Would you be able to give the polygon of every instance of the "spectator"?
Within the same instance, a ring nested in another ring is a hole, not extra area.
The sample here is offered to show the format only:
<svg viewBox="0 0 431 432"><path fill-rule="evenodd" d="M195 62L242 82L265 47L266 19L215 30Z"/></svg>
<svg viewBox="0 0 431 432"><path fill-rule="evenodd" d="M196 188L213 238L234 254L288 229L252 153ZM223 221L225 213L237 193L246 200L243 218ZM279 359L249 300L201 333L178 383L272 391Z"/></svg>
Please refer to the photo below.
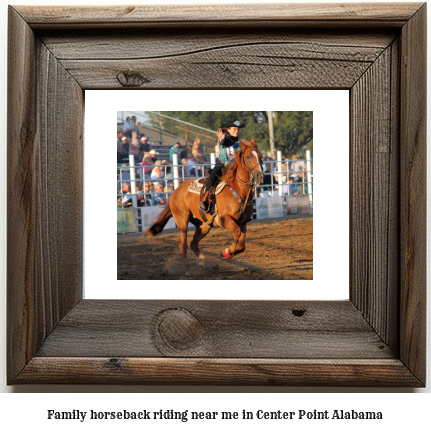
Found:
<svg viewBox="0 0 431 432"><path fill-rule="evenodd" d="M304 182L304 172L302 171L301 170L298 174L298 178L296 182L297 186L297 189L296 194L302 194L307 193L307 191L306 186Z"/></svg>
<svg viewBox="0 0 431 432"><path fill-rule="evenodd" d="M186 177L194 177L194 175L192 173L188 163L189 163L189 160L185 158L181 160L181 162L183 166L182 175L183 173L183 178Z"/></svg>
<svg viewBox="0 0 431 432"><path fill-rule="evenodd" d="M155 165L158 159L159 152L158 152L154 150L150 150L149 155L150 159L153 163L153 165ZM163 160L161 164L163 165L166 164L166 160Z"/></svg>
<svg viewBox="0 0 431 432"><path fill-rule="evenodd" d="M171 165L171 163L167 162L166 161L166 165L170 165L164 168L165 178L167 180L173 180L174 178L173 173L173 169Z"/></svg>
<svg viewBox="0 0 431 432"><path fill-rule="evenodd" d="M294 181L292 177L289 177L288 182L288 195L294 195L296 191L297 187L294 182Z"/></svg>
<svg viewBox="0 0 431 432"><path fill-rule="evenodd" d="M121 188L124 186L122 185L126 183L130 185L130 174L129 169L122 168L120 173L117 178L117 186Z"/></svg>
<svg viewBox="0 0 431 432"><path fill-rule="evenodd" d="M136 116L132 116L131 123L132 127L132 131L134 131L138 134L139 133L139 129L138 126L139 122L137 120Z"/></svg>
<svg viewBox="0 0 431 432"><path fill-rule="evenodd" d="M135 161L135 165L137 165L141 164L142 160L142 153L141 146L142 144L138 141L137 132L133 130L132 135L132 140L129 146L129 156L133 154Z"/></svg>
<svg viewBox="0 0 431 432"><path fill-rule="evenodd" d="M154 167L151 173L151 179L153 180L162 179L165 177L164 168L160 166L166 164L166 161L164 160L162 161L156 161L155 164L155 169Z"/></svg>
<svg viewBox="0 0 431 432"><path fill-rule="evenodd" d="M188 154L188 150L187 146L179 152L179 156L178 159L181 160L185 158L187 159Z"/></svg>
<svg viewBox="0 0 431 432"><path fill-rule="evenodd" d="M132 122L131 121L131 117L126 117L126 119L123 125L122 126L122 131L124 135L128 135L129 137L132 135L130 135L133 128Z"/></svg>
<svg viewBox="0 0 431 432"><path fill-rule="evenodd" d="M149 193L150 189L150 186L148 182L145 182L142 190L138 193L137 198L138 207L142 207L151 206L151 194Z"/></svg>
<svg viewBox="0 0 431 432"><path fill-rule="evenodd" d="M295 174L294 177L294 181L298 183L299 173L304 170L304 162L302 161L298 161L298 157L296 155L292 155L292 160L289 164L289 171L291 174Z"/></svg>
<svg viewBox="0 0 431 432"><path fill-rule="evenodd" d="M262 186L266 186L261 189L265 190L270 190L273 183L273 177L269 164L265 164L265 168L264 175L263 179Z"/></svg>
<svg viewBox="0 0 431 432"><path fill-rule="evenodd" d="M198 138L196 138L193 145L192 152L193 155L196 159L200 157L204 158L206 162L207 158L206 156L203 152L201 145L201 140Z"/></svg>
<svg viewBox="0 0 431 432"><path fill-rule="evenodd" d="M135 192L138 204L139 207L139 198L143 193L142 189L142 185L141 182L135 182L136 184L135 188Z"/></svg>
<svg viewBox="0 0 431 432"><path fill-rule="evenodd" d="M297 155L293 155L292 160L288 163L289 183L289 194L301 194L306 193L306 187L304 183L306 181L304 174L306 172L305 163L304 161L298 159Z"/></svg>
<svg viewBox="0 0 431 432"><path fill-rule="evenodd" d="M164 188L164 184L162 183L157 182L156 184L155 182L155 193L153 194L152 205L166 205L167 203L167 197L165 193L163 192Z"/></svg>
<svg viewBox="0 0 431 432"><path fill-rule="evenodd" d="M194 143L192 147L192 153L195 154L196 150L200 149L201 140L198 138L197 137L194 141Z"/></svg>
<svg viewBox="0 0 431 432"><path fill-rule="evenodd" d="M145 135L141 137L141 149L143 153L143 158L149 156L149 152L151 151L151 146L148 141L148 139Z"/></svg>
<svg viewBox="0 0 431 432"><path fill-rule="evenodd" d="M151 205L152 203L152 195L154 191L154 187L152 182L150 181L146 181L144 184L144 192L146 201L150 204L147 205Z"/></svg>
<svg viewBox="0 0 431 432"><path fill-rule="evenodd" d="M183 166L181 172L183 179L184 177L188 177L190 176L189 173L188 162L187 158L183 158L182 160L181 158L181 163Z"/></svg>
<svg viewBox="0 0 431 432"><path fill-rule="evenodd" d="M172 163L173 161L173 155L178 153L180 147L180 143L178 142L176 142L175 145L170 148L169 153L169 158Z"/></svg>
<svg viewBox="0 0 431 432"><path fill-rule="evenodd" d="M193 154L189 154L187 161L187 165L189 169L189 172L190 176L195 177L197 177L197 164L194 159L194 155Z"/></svg>
<svg viewBox="0 0 431 432"><path fill-rule="evenodd" d="M123 141L122 137L122 133L121 131L117 131L117 165L122 163L122 161L123 157L127 155L128 153L127 149L125 147L125 140Z"/></svg>
<svg viewBox="0 0 431 432"><path fill-rule="evenodd" d="M133 205L132 200L132 196L130 192L130 186L128 183L124 183L122 189L122 196L118 198L120 199L118 201L120 202L121 200L122 206L123 208L130 207Z"/></svg>
<svg viewBox="0 0 431 432"><path fill-rule="evenodd" d="M158 153L154 150L150 150L149 155L142 161L141 166L143 166L142 171L143 175L142 179L147 178L147 179L151 178L151 172L155 163L157 159L157 155Z"/></svg>
<svg viewBox="0 0 431 432"><path fill-rule="evenodd" d="M172 182L168 182L165 189L166 192L173 192L174 190L174 186Z"/></svg>
<svg viewBox="0 0 431 432"><path fill-rule="evenodd" d="M130 139L126 136L123 135L121 139L121 140L123 143L125 149L127 153L126 156L128 156L128 151L130 144Z"/></svg>
<svg viewBox="0 0 431 432"><path fill-rule="evenodd" d="M151 158L153 161L155 163L157 159L157 155L161 154L160 153L152 149L149 153Z"/></svg>
<svg viewBox="0 0 431 432"><path fill-rule="evenodd" d="M122 208L122 202L121 189L118 185L117 187L117 208Z"/></svg>

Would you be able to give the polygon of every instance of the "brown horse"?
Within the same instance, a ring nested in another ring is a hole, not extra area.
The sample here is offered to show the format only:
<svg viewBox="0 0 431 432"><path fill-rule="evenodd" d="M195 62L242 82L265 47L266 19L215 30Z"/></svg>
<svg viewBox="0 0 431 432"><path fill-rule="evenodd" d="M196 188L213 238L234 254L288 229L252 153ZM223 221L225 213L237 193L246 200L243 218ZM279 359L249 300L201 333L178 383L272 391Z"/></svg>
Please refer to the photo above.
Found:
<svg viewBox="0 0 431 432"><path fill-rule="evenodd" d="M229 259L245 250L246 224L251 220L253 211L252 198L252 187L262 182L263 176L261 165L262 157L253 138L251 142L240 140L241 148L237 153L236 157L229 168L219 179L227 184L217 196L217 216L207 223L203 219L198 208L200 200L199 194L193 193L188 190L190 184L194 180L185 180L172 194L167 205L150 228L145 232L150 236L155 236L161 232L172 215L179 230L179 245L185 267L185 275L190 277L190 268L187 258L187 228L189 222L196 226L196 230L190 245L191 250L199 257L201 266L205 266L205 256L198 246L200 241L206 236L213 226L228 229L234 233L234 240L230 247L225 248L221 254L223 258Z"/></svg>

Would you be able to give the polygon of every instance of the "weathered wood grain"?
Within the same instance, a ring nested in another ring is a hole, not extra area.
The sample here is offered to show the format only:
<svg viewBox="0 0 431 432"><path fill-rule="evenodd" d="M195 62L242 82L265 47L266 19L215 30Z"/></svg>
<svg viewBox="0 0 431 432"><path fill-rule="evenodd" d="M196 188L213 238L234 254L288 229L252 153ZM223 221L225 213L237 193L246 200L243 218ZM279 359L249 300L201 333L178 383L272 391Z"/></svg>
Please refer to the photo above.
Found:
<svg viewBox="0 0 431 432"><path fill-rule="evenodd" d="M36 29L75 27L76 28L88 28L141 27L205 27L212 26L216 28L229 27L256 27L280 24L285 27L337 27L370 26L375 28L390 27L401 27L417 10L421 3L365 3L351 4L289 3L287 4L253 4L244 6L232 4L220 5L138 6L90 7L48 7L44 8L28 6L19 7L19 12L32 27Z"/></svg>
<svg viewBox="0 0 431 432"><path fill-rule="evenodd" d="M388 330L396 325L397 314L394 302L389 301L393 293L392 287L397 285L398 266L396 257L397 233L397 224L398 180L396 170L393 169L398 159L398 147L399 143L393 130L399 106L391 97L397 94L392 92L392 71L393 63L399 61L390 45L372 65L351 90L351 155L350 172L351 194L350 231L351 246L350 251L350 284L351 298L383 340L388 341Z"/></svg>
<svg viewBox="0 0 431 432"><path fill-rule="evenodd" d="M34 169L36 153L36 77L34 60L36 48L36 41L32 31L21 17L13 10L9 8L8 49L8 99L7 150L8 166L7 187L8 195L7 218L7 289L8 293L7 302L8 332L7 344L8 366L8 376L16 376L35 354L35 335L33 325L36 313L35 294L33 287L35 267L34 256L36 240L36 232L34 218L38 205L35 187L35 174Z"/></svg>
<svg viewBox="0 0 431 432"><path fill-rule="evenodd" d="M300 60L283 60L272 58L260 59L253 64L253 58L249 58L250 63L236 60L225 65L223 61L211 58L211 56L195 55L186 60L179 58L175 59L142 61L133 60L127 61L64 61L65 68L74 76L85 89L216 89L223 82L222 89L241 88L259 89L260 88L307 89L310 82L315 83L317 89L332 89L338 85L343 89L348 89L353 85L370 64L344 63L330 61ZM225 59L231 59L236 56L235 50L225 50ZM131 78L123 81L123 75ZM248 50L253 53L253 49Z"/></svg>
<svg viewBox="0 0 431 432"><path fill-rule="evenodd" d="M32 31L12 8L9 14L9 47L8 158L9 163L8 190L8 369L11 376L16 375L34 355L50 332L82 296L82 173L83 91L76 82L38 40L33 35Z"/></svg>
<svg viewBox="0 0 431 432"><path fill-rule="evenodd" d="M60 40L49 35L41 37L49 50L58 57L63 65L85 89L116 88L216 88L225 82L225 88L288 88L293 89L308 88L311 81L316 88L351 88L393 40L396 36L394 31L369 34L347 33L336 35L330 32L317 34L308 32L298 33L287 31L222 32L213 33L193 30L176 32L174 39L172 32L154 32L143 41L142 36L111 33L107 39L102 38L99 33L67 35ZM123 76L132 76L131 80L122 80Z"/></svg>
<svg viewBox="0 0 431 432"><path fill-rule="evenodd" d="M65 317L48 337L37 356L60 357L87 357L93 355L97 357L115 356L130 357L155 357L161 355L188 357L259 358L342 358L391 358L394 354L363 318L362 314L349 302L320 302L204 301L104 301L86 300L81 302ZM156 325L161 311L172 312L172 322L178 313L178 325L171 324L170 339L166 339L166 330ZM186 311L199 325L198 336L190 343L182 317ZM169 343L177 333L176 344ZM181 337L187 342L181 344ZM88 346L88 339L93 342Z"/></svg>
<svg viewBox="0 0 431 432"><path fill-rule="evenodd" d="M422 7L403 28L401 40L401 120L401 132L400 177L401 184L400 215L400 273L401 321L400 334L401 358L418 378L424 381L426 369L425 356L420 354L426 341L426 191L426 124L427 120L425 84L426 78L426 5Z"/></svg>
<svg viewBox="0 0 431 432"><path fill-rule="evenodd" d="M423 386L425 382L425 73L425 5L411 3L373 4L348 5L281 5L177 7L52 8L14 7L9 8L8 99L8 383L154 383ZM170 300L129 302L82 300L82 128L84 89L97 88L349 88L351 93L350 302L211 302ZM108 29L106 38L99 29Z"/></svg>
<svg viewBox="0 0 431 432"><path fill-rule="evenodd" d="M84 92L74 79L42 43L38 42L37 59L38 83L37 91L38 109L38 131L37 154L35 162L36 176L37 201L44 204L37 207L35 216L37 229L35 283L40 285L41 296L37 299L42 303L37 307L43 315L45 337L82 296L83 226L83 129Z"/></svg>
<svg viewBox="0 0 431 432"><path fill-rule="evenodd" d="M263 58L272 56L267 49L269 45L281 59L314 58L322 60L355 61L375 61L382 51L388 47L398 34L392 29L376 33L370 32L358 33L347 29L342 32L324 31L296 31L288 28L278 29L221 30L217 32L196 28L175 31L175 38L172 31L161 29L150 33L144 38L139 30L105 32L101 31L69 31L56 36L49 32L38 31L40 39L58 60L141 60L164 59L175 56L181 56L185 58L189 55L232 48L237 49L255 47L260 49L259 54ZM240 57L247 54L239 52ZM276 44L281 45L277 51Z"/></svg>
<svg viewBox="0 0 431 432"><path fill-rule="evenodd" d="M324 360L254 359L215 359L139 358L77 358L71 359L34 357L18 379L16 383L73 384L81 383L92 384L125 384L136 385L140 384L201 385L227 385L231 386L254 385L272 386L276 385L293 386L345 386L349 387L353 385L371 387L421 387L421 382L414 377L402 362L398 360L348 360L328 359Z"/></svg>

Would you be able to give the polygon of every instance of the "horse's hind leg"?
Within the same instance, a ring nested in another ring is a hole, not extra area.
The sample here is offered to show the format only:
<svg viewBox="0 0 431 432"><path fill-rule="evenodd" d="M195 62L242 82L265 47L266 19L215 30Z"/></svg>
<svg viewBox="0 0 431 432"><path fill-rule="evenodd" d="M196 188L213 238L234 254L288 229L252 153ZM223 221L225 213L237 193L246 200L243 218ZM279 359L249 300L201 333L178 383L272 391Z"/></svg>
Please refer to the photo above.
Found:
<svg viewBox="0 0 431 432"><path fill-rule="evenodd" d="M196 226L196 230L192 241L190 244L190 247L194 253L198 256L199 260L199 265L203 267L205 267L205 257L203 253L199 248L198 246L200 241L207 235L211 228L212 227L206 224L204 224L200 226Z"/></svg>
<svg viewBox="0 0 431 432"><path fill-rule="evenodd" d="M174 205L171 205L173 212L174 219L177 225L179 232L179 246L182 257L184 264L185 272L185 276L187 277L191 276L191 271L189 263L187 257L187 233L188 225L190 218L190 214L188 210L175 207Z"/></svg>
<svg viewBox="0 0 431 432"><path fill-rule="evenodd" d="M187 225L185 229L183 229L179 228L179 245L181 254L183 259L185 270L185 276L191 276L191 272L189 263L187 257Z"/></svg>

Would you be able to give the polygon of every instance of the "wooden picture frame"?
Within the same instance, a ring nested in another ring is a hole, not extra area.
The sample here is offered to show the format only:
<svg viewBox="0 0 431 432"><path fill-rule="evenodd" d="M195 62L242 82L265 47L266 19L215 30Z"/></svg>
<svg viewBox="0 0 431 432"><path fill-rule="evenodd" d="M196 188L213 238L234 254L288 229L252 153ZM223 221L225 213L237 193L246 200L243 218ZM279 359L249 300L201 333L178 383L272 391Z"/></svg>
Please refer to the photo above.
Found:
<svg viewBox="0 0 431 432"><path fill-rule="evenodd" d="M9 7L8 89L7 330L7 384L38 383L262 385L384 386L420 387L425 385L426 233L426 3L301 4L157 7ZM129 89L233 88L350 89L350 300L344 301L201 301L197 300L103 301L82 299L83 267L83 118L85 89Z"/></svg>

